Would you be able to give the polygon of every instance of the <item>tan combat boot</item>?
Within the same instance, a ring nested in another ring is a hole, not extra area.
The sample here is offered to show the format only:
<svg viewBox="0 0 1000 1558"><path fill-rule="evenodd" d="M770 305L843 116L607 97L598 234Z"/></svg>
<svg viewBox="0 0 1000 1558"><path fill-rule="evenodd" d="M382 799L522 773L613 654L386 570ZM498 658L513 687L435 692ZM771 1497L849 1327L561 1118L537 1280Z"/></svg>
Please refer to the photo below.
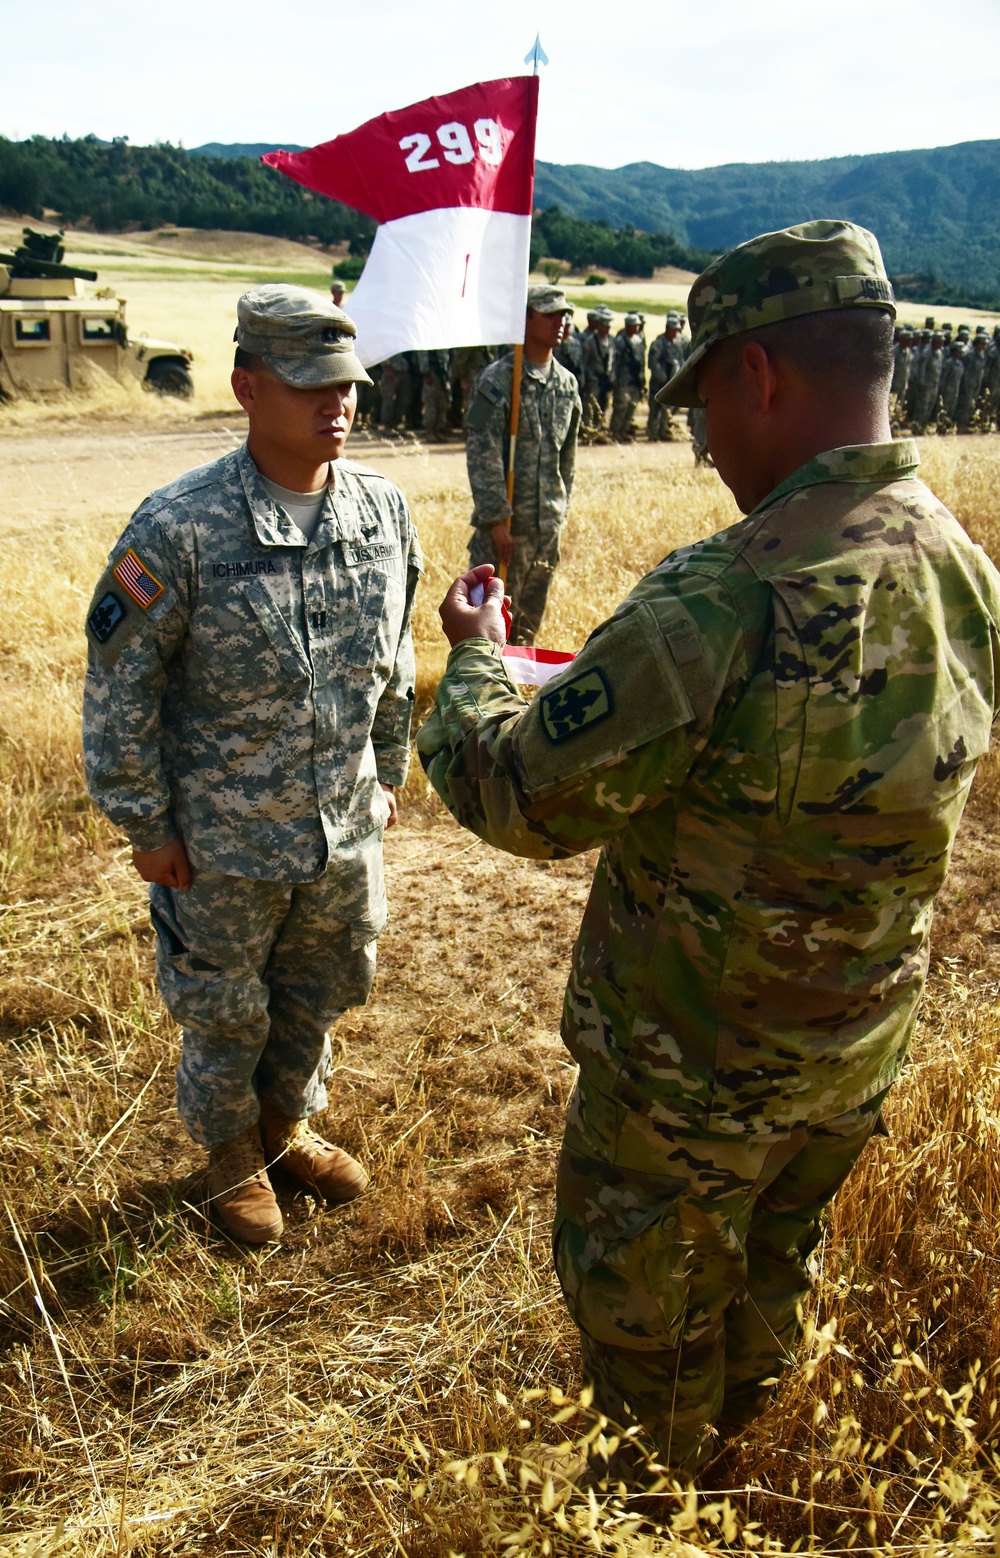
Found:
<svg viewBox="0 0 1000 1558"><path fill-rule="evenodd" d="M259 1127L254 1126L232 1140L216 1145L209 1150L208 1187L212 1211L234 1237L251 1244L262 1244L280 1238L283 1230L282 1216L266 1173Z"/></svg>
<svg viewBox="0 0 1000 1558"><path fill-rule="evenodd" d="M310 1128L308 1119L295 1120L285 1115L272 1104L261 1101L261 1128L267 1165L278 1168L304 1187L333 1202L346 1202L360 1195L369 1183L368 1176L360 1164L342 1149L326 1141Z"/></svg>

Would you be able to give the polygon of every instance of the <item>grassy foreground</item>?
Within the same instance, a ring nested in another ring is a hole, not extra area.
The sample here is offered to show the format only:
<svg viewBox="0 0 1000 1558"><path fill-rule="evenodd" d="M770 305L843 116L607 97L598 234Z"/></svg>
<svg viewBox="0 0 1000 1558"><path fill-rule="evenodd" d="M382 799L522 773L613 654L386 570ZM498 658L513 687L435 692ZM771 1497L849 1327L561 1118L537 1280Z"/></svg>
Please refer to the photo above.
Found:
<svg viewBox="0 0 1000 1558"><path fill-rule="evenodd" d="M573 1078L556 1037L563 976L592 861L538 867L486 852L448 821L415 773L387 853L393 913L372 1004L342 1022L328 1128L372 1170L373 1191L346 1210L282 1190L289 1232L280 1248L246 1253L226 1241L204 1217L198 1152L188 1144L171 1106L176 1034L156 1000L143 895L120 841L84 798L77 734L83 614L107 549L126 515L109 488L86 529L58 509L0 523L6 558L0 656L0 1023L0 1554L361 1555L713 1553L734 1550L948 1554L996 1551L1000 1541L998 1272L1000 1268L1000 1036L989 909L995 895L1000 766L985 764L968 822L980 853L950 891L936 939L934 972L912 1061L887 1110L887 1127L841 1195L818 1255L819 1280L799 1365L770 1414L709 1470L700 1495L676 1493L641 1511L621 1495L596 1496L566 1483L552 1449L601 1434L579 1395L576 1343L551 1274L547 1241L561 1115ZM715 475L663 454L600 464L587 450L545 641L572 648L664 552L731 521L735 511ZM430 465L409 487L431 568L415 624L424 705L442 664L435 605L461 560L468 501L463 482ZM929 441L925 475L980 542L1000 557L998 440ZM20 429L13 422L1 440L8 471L17 469Z"/></svg>

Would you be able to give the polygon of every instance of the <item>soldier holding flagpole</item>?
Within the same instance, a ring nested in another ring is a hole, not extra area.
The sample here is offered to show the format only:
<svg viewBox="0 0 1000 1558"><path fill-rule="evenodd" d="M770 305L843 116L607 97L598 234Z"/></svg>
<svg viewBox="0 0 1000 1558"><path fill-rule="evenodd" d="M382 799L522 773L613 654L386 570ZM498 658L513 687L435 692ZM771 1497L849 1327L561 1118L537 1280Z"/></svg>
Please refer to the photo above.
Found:
<svg viewBox="0 0 1000 1558"><path fill-rule="evenodd" d="M474 502L473 534L469 544L470 566L491 562L504 579L512 602L512 644L534 644L559 556L560 537L572 490L582 406L576 379L553 355L571 306L562 291L551 285L529 287L523 357L518 375L519 351L486 368L477 382L466 417L468 474Z"/></svg>

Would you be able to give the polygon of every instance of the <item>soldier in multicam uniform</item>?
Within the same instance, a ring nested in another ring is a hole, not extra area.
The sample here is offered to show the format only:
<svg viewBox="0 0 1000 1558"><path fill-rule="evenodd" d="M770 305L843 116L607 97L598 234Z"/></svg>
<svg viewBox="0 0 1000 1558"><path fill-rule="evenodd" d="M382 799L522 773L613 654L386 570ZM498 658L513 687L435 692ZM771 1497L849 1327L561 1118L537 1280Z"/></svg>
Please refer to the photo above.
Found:
<svg viewBox="0 0 1000 1558"><path fill-rule="evenodd" d="M448 438L448 421L451 391L450 374L451 369L450 352L446 350L430 350L417 352L418 365L422 383L422 424L424 433L430 438L440 442Z"/></svg>
<svg viewBox="0 0 1000 1558"><path fill-rule="evenodd" d="M986 365L982 389L984 409L984 418L987 428L996 429L1000 420L1000 325L994 327L993 337L986 351Z"/></svg>
<svg viewBox="0 0 1000 1558"><path fill-rule="evenodd" d="M291 1177L332 1200L349 1200L368 1182L360 1164L310 1130L309 1117L324 1109L331 1053L327 1030L346 1008L366 1001L374 973L376 940L387 918L382 868L382 830L395 819L394 789L405 780L414 679L409 613L422 560L403 494L383 477L341 457L353 415L356 384L365 381L351 320L319 294L295 287L264 286L239 299L234 392L250 418L247 445L150 495L132 517L97 587L87 625L89 652L84 711L84 749L90 794L131 841L135 866L149 888L160 992L184 1033L176 1086L179 1111L192 1139L209 1149L209 1192L215 1209L230 1233L255 1244L280 1236L283 1222L264 1165L278 1162Z"/></svg>
<svg viewBox="0 0 1000 1558"><path fill-rule="evenodd" d="M916 445L890 439L888 409L894 304L875 238L851 224L822 220L752 240L720 258L691 288L692 353L663 394L672 405L704 404L714 462L747 517L720 534L668 556L530 704L519 698L502 662L501 585L490 579L478 610L468 596L486 569L455 582L440 611L453 651L418 748L430 779L461 823L490 843L526 857L557 858L603 845L563 1007L563 1036L580 1068L558 1172L554 1256L599 1409L619 1423L641 1422L668 1467L691 1474L719 1441L760 1414L793 1356L822 1212L867 1142L905 1053L925 977L931 913L978 760L987 749L999 694L1000 574L917 477Z"/></svg>
<svg viewBox="0 0 1000 1558"><path fill-rule="evenodd" d="M636 313L626 314L624 328L615 339L614 348L613 377L614 390L610 429L612 438L617 442L631 442L635 437L633 423L636 407L643 398L646 388L645 363L645 344L642 332L642 317Z"/></svg>
<svg viewBox="0 0 1000 1558"><path fill-rule="evenodd" d="M970 348L966 351L963 363L963 373L955 411L956 430L961 434L969 434L973 432L979 400L987 367L986 350L989 343L989 337L984 327L978 327Z"/></svg>
<svg viewBox="0 0 1000 1558"><path fill-rule="evenodd" d="M614 314L603 304L588 316L589 329L583 341L583 435L591 442L606 442L606 426L605 419L613 386L614 362L614 342L610 334Z"/></svg>
<svg viewBox="0 0 1000 1558"><path fill-rule="evenodd" d="M650 441L672 441L676 436L676 426L669 407L656 401L655 396L679 370L684 360L685 348L679 315L668 312L663 333L655 339L649 351L649 397L650 405L647 434Z"/></svg>
<svg viewBox="0 0 1000 1558"><path fill-rule="evenodd" d="M953 431L958 398L963 378L965 347L961 339L953 339L941 367L939 383L938 432Z"/></svg>
<svg viewBox="0 0 1000 1558"><path fill-rule="evenodd" d="M512 643L532 644L539 629L559 556L560 539L574 479L581 406L576 378L553 357L570 306L561 290L548 284L528 288L526 327L514 475L513 504L508 503L506 492L513 357L511 353L485 369L477 379L466 416L467 468L474 504L469 552L471 567L488 562L506 569L513 614Z"/></svg>
<svg viewBox="0 0 1000 1558"><path fill-rule="evenodd" d="M912 358L913 335L909 327L901 324L895 331L893 354L893 373L890 388L890 420L894 434L904 426L906 421L906 408Z"/></svg>
<svg viewBox="0 0 1000 1558"><path fill-rule="evenodd" d="M582 393L583 381L583 345L586 332L579 332L574 328L572 312L564 316L564 322L562 338L554 351L555 360L568 370L576 378L578 387Z"/></svg>
<svg viewBox="0 0 1000 1558"><path fill-rule="evenodd" d="M381 424L386 431L394 431L401 426L405 426L412 394L410 361L406 353L398 353L386 359L381 365Z"/></svg>
<svg viewBox="0 0 1000 1558"><path fill-rule="evenodd" d="M495 348L487 346L466 346L454 350L452 354L453 414L459 423L463 423L473 385L484 368L497 358Z"/></svg>

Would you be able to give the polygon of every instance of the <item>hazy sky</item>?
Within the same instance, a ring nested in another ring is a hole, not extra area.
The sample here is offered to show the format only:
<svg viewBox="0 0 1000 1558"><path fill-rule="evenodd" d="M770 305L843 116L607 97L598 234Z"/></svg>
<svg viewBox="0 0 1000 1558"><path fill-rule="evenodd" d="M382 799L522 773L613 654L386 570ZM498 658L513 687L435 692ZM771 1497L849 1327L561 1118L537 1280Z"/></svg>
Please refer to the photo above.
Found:
<svg viewBox="0 0 1000 1558"><path fill-rule="evenodd" d="M552 64L543 72L538 148L540 159L615 167L639 159L683 167L931 146L1000 136L994 63L1000 51L1000 0L879 0L875 3L815 6L800 0L635 0L619 9L607 0L507 0L506 4L372 0L283 0L174 0L162 7L135 0L7 0L1 28L4 58L0 135L126 135L133 143L231 141L315 144L386 110L481 79L517 74L538 28Z"/></svg>

